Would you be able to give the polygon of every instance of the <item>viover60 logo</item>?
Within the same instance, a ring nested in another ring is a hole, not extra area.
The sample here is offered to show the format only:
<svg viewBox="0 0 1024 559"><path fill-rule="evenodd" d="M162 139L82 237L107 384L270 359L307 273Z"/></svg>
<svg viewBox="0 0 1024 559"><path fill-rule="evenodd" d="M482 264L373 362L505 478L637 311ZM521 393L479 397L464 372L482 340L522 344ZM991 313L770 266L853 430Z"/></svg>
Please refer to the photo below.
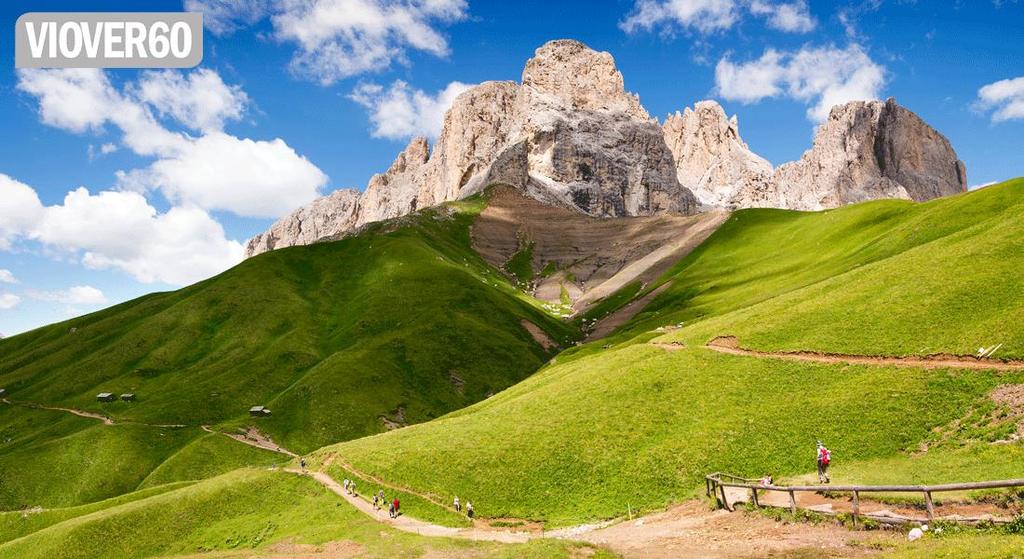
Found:
<svg viewBox="0 0 1024 559"><path fill-rule="evenodd" d="M196 66L202 59L203 33L201 13L186 12L35 12L22 15L16 23L16 68L184 68Z"/></svg>

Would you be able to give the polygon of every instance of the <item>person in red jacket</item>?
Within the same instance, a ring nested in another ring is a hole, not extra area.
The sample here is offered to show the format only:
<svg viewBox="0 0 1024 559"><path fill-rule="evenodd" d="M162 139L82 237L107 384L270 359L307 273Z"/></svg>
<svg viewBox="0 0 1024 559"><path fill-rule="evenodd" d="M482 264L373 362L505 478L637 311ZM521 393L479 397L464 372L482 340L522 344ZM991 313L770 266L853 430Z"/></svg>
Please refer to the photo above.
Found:
<svg viewBox="0 0 1024 559"><path fill-rule="evenodd" d="M829 483L830 479L827 472L831 459L831 453L828 448L824 446L822 442L818 440L817 445L817 469L820 483Z"/></svg>
<svg viewBox="0 0 1024 559"><path fill-rule="evenodd" d="M400 514L400 504L399 500L396 496L392 503L393 514L392 518L397 518Z"/></svg>

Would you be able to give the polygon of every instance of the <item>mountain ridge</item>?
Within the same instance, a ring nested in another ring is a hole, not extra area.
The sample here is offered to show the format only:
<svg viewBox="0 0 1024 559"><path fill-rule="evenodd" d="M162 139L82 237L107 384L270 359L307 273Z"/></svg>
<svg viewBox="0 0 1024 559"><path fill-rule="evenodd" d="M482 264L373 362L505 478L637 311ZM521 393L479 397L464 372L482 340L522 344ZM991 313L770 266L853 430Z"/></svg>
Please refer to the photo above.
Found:
<svg viewBox="0 0 1024 559"><path fill-rule="evenodd" d="M283 247L339 237L363 225L411 213L419 209L472 195L493 183L508 184L545 203L565 206L594 217L648 216L663 213L693 214L699 211L761 207L817 211L871 199L900 198L920 201L966 191L966 170L946 138L894 101L853 101L834 107L829 117L817 130L812 147L798 160L774 167L741 140L737 116L728 117L717 101L704 100L666 117L664 124L651 117L635 94L629 93L610 53L594 51L579 41L565 39L546 42L525 65L520 82L487 81L459 95L445 115L442 133L432 148L425 137L413 138L385 173L372 176L364 192L339 190L289 214L246 243L246 257Z"/></svg>

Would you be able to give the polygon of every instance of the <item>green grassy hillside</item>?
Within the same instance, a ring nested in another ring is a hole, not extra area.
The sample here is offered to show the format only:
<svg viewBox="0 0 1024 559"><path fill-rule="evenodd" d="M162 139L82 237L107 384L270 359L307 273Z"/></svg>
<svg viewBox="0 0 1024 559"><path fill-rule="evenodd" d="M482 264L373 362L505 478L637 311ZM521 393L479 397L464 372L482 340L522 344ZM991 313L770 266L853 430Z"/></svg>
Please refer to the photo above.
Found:
<svg viewBox="0 0 1024 559"><path fill-rule="evenodd" d="M1020 355L1024 338L1020 276L1011 271L1024 269L1024 181L1016 181L924 205L894 201L874 202L817 214L760 210L739 212L703 245L662 278L673 285L610 342L603 340L567 352L530 379L484 402L424 425L329 447L321 455L337 454L361 471L422 492L471 498L482 516L520 516L568 524L655 508L694 494L706 472L724 470L752 476L770 472L779 477L812 471L815 439L826 439L836 455L836 475L860 476L842 465L906 462L937 427L953 424L989 402L988 394L999 385L1024 383L1024 373L933 370L803 363L722 355L700 347L712 336L734 334L755 347L772 347L771 340L787 340L787 348L870 353L933 352L970 353L976 345L1006 344L1006 355ZM930 458L935 477L1013 477L1013 461L1002 468L980 468L971 448L984 449L1004 424L980 433L958 432ZM644 342L688 342L686 349L668 351ZM685 323L685 328L668 334L652 331L658 325ZM1021 455L1020 442L1003 446L1006 457Z"/></svg>
<svg viewBox="0 0 1024 559"><path fill-rule="evenodd" d="M87 507L67 512L62 520L52 513L41 513L45 521L36 520L35 515L0 518L0 558L90 559L111 558L120 559L238 551L250 556L282 543L295 552L317 548L317 544L332 541L338 553L373 557L466 556L508 557L570 557L582 551L579 544L547 540L518 546L423 537L382 526L307 478L281 472L239 470L217 478L155 494L151 493L127 496L94 511ZM21 530L20 537L10 538L7 531ZM19 521L32 525L27 528L19 527Z"/></svg>
<svg viewBox="0 0 1024 559"><path fill-rule="evenodd" d="M119 425L105 427L93 420L65 416L54 427L33 431L22 423L38 412L15 406L2 412L11 419L5 430L13 439L32 437L32 445L0 444L0 464L18 464L22 482L0 482L0 506L77 504L160 482L219 473L220 454L232 453L226 441L200 436L199 425L210 424L229 429L253 424L287 448L298 452L386 430L386 421L399 425L424 421L476 402L530 375L551 356L520 323L527 319L561 342L575 335L574 328L553 318L511 284L502 273L487 266L470 248L469 226L486 201L479 198L375 226L343 241L280 250L255 257L216 277L176 292L151 295L86 316L0 341L0 383L12 401L91 410L114 417ZM89 471L97 474L74 491L65 491L68 479L57 493L46 488L67 469L77 469L83 452L92 454ZM137 393L137 402L97 403L93 397L100 391ZM270 406L272 417L249 419L248 407L258 404ZM187 428L158 430L133 423L184 424Z"/></svg>
<svg viewBox="0 0 1024 559"><path fill-rule="evenodd" d="M63 412L0 405L0 490L0 510L14 510L35 507L66 507L95 501L161 483L202 479L248 465L266 465L283 461L281 455L239 444L222 435L206 433L197 428L160 428L131 424L105 425L96 420L82 418Z"/></svg>
<svg viewBox="0 0 1024 559"><path fill-rule="evenodd" d="M718 335L736 335L745 347L770 350L809 350L862 354L903 355L940 353L967 354L1002 343L997 358L1024 358L1024 276L1020 273L1024 250L1024 178L966 194L919 204L901 201L878 201L821 213L806 213L753 210L739 212L701 247L662 278L673 282L626 330L633 333L659 325L706 319L669 338L699 345Z"/></svg>

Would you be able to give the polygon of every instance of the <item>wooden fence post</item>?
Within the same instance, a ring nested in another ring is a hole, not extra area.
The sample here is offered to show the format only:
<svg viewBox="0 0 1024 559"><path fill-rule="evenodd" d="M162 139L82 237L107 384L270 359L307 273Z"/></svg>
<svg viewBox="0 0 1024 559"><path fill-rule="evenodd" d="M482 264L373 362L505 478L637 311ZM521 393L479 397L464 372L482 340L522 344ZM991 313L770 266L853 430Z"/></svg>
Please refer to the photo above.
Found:
<svg viewBox="0 0 1024 559"><path fill-rule="evenodd" d="M795 515L797 511L797 506L795 494L794 490L789 490L790 503L791 513Z"/></svg>
<svg viewBox="0 0 1024 559"><path fill-rule="evenodd" d="M755 488L751 488L752 500L753 505L758 508L760 507L758 499L757 489Z"/></svg>
<svg viewBox="0 0 1024 559"><path fill-rule="evenodd" d="M934 520L934 508L930 490L924 492L925 501L927 509L929 523Z"/></svg>
<svg viewBox="0 0 1024 559"><path fill-rule="evenodd" d="M855 490L853 493L853 503L852 501L853 509L853 520L855 526L858 522L859 508L859 492Z"/></svg>

